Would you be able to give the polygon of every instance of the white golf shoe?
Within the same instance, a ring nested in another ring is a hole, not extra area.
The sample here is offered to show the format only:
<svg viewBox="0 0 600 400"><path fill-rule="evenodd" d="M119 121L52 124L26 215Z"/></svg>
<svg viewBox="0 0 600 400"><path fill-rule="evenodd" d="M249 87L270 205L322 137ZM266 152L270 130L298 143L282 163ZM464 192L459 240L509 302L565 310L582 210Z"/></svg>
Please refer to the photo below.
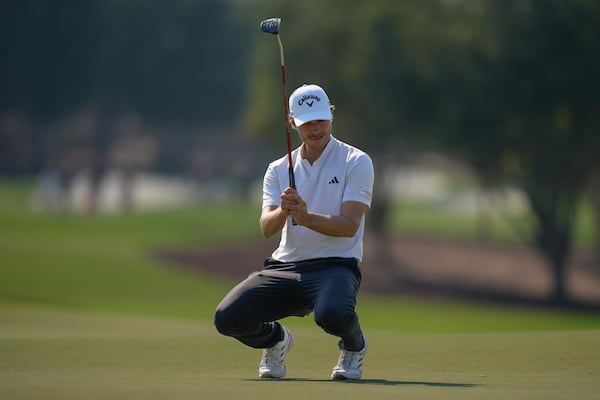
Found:
<svg viewBox="0 0 600 400"><path fill-rule="evenodd" d="M363 365L363 361L367 351L367 342L363 335L364 344L365 344L362 350L354 352L346 350L342 348L340 354L337 365L333 369L331 377L334 380L343 380L347 379L352 380L358 380L362 378Z"/></svg>
<svg viewBox="0 0 600 400"><path fill-rule="evenodd" d="M259 378L281 378L286 375L285 356L291 349L293 345L293 337L290 331L282 327L284 336L283 339L274 346L263 350L263 353L259 368Z"/></svg>

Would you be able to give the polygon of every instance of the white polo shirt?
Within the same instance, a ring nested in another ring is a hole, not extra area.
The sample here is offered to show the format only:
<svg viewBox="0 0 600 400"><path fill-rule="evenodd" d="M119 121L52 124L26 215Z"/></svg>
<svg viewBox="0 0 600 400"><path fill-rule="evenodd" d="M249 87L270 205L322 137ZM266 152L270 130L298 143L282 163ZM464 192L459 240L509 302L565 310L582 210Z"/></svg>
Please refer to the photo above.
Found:
<svg viewBox="0 0 600 400"><path fill-rule="evenodd" d="M306 201L308 211L335 216L340 215L342 202L355 201L371 206L374 175L372 160L366 153L331 136L330 140L321 155L312 165L301 157L301 146L292 152L296 186L300 196ZM272 254L272 258L284 262L291 262L324 257L341 257L354 258L361 261L363 253L364 215L359 228L353 237L335 237L322 234L305 227L292 224L289 217L283 228L279 246ZM265 174L263 184L263 208L267 206L279 206L281 193L289 186L288 155L270 163Z"/></svg>

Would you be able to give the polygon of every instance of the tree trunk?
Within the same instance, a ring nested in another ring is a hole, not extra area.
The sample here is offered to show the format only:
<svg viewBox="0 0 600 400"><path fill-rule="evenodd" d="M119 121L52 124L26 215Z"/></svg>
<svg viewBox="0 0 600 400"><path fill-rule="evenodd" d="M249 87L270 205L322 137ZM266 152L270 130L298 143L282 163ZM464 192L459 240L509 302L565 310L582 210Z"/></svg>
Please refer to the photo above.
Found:
<svg viewBox="0 0 600 400"><path fill-rule="evenodd" d="M590 197L594 213L595 226L594 251L593 258L594 256L593 265L600 267L600 172L599 172L592 176L590 184Z"/></svg>
<svg viewBox="0 0 600 400"><path fill-rule="evenodd" d="M550 300L558 304L564 304L569 301L565 283L567 262L572 247L572 231L577 200L577 196L572 193L560 193L554 190L548 192L542 191L535 193L528 193L533 211L537 218L539 228L536 239L537 245L547 262L553 281L553 291Z"/></svg>
<svg viewBox="0 0 600 400"><path fill-rule="evenodd" d="M562 255L552 251L551 249L547 249L548 263L551 268L551 270L553 281L553 285L551 297L552 302L560 305L567 304L569 301L567 290L566 277L566 258L564 254Z"/></svg>

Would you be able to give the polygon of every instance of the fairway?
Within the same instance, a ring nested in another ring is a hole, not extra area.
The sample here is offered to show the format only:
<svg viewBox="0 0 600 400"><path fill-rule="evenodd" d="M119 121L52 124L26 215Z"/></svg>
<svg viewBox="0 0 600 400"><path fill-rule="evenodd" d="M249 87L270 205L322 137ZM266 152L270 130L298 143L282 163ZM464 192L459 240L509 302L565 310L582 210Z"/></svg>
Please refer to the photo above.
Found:
<svg viewBox="0 0 600 400"><path fill-rule="evenodd" d="M257 380L257 366L261 353L217 334L210 323L167 318L137 317L20 308L3 310L0 321L0 391L5 399L212 399L362 399L508 399L595 399L600 391L600 330L588 330L499 333L407 333L366 329L370 342L364 378L361 382L333 382L327 378L337 358L335 339L324 334L308 319L289 321L296 338L295 348L288 356L288 378L278 381Z"/></svg>
<svg viewBox="0 0 600 400"><path fill-rule="evenodd" d="M29 185L0 185L0 398L9 400L32 399L174 399L315 400L326 399L597 399L600 392L600 316L595 312L520 307L360 294L358 310L369 344L363 381L355 382L332 382L329 377L338 356L337 339L322 332L310 318L290 318L284 323L295 334L295 345L287 360L288 378L278 381L259 381L256 376L261 353L217 333L210 321L216 305L234 283L208 274L192 274L163 264L151 256L156 249L204 249L218 246L235 249L235 243L257 240L255 208L216 206L163 212L96 218L35 215L23 207Z"/></svg>

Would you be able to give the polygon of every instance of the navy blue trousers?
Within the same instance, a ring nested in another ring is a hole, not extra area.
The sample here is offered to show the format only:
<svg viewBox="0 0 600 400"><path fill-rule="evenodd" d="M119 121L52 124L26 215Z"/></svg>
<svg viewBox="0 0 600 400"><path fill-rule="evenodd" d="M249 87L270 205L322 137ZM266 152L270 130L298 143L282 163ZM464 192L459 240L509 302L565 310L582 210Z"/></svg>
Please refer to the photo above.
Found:
<svg viewBox="0 0 600 400"><path fill-rule="evenodd" d="M340 346L350 351L358 351L364 347L363 336L355 310L357 293L360 285L361 275L357 261L352 258L323 258L290 263L283 263L267 259L262 270L252 273L229 292L217 307L214 319L215 326L221 334L232 337L253 348L270 348L283 338L283 332L278 320L291 316L304 316L313 311L315 322L328 333L341 339Z"/></svg>

